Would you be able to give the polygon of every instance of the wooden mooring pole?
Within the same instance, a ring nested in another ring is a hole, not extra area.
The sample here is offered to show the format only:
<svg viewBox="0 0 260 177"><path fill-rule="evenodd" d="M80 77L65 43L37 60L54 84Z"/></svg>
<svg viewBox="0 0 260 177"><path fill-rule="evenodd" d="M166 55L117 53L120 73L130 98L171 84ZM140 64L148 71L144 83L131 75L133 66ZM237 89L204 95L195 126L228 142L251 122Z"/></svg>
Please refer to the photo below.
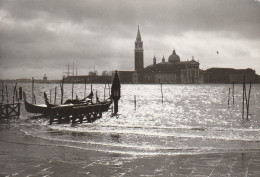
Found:
<svg viewBox="0 0 260 177"><path fill-rule="evenodd" d="M34 77L32 77L32 103L33 105L35 101L34 100Z"/></svg>
<svg viewBox="0 0 260 177"><path fill-rule="evenodd" d="M136 110L136 95L134 95L134 100L135 112Z"/></svg>
<svg viewBox="0 0 260 177"><path fill-rule="evenodd" d="M162 101L162 105L163 103L163 95L162 86L162 82L161 84L161 89Z"/></svg>
<svg viewBox="0 0 260 177"><path fill-rule="evenodd" d="M230 89L229 87L228 99L228 105L229 107L230 97Z"/></svg>
<svg viewBox="0 0 260 177"><path fill-rule="evenodd" d="M86 79L85 77L84 86L85 84L84 91L84 98L86 98Z"/></svg>
<svg viewBox="0 0 260 177"><path fill-rule="evenodd" d="M63 100L64 90L63 85L64 87L64 75L63 77L61 85L60 83L61 93L61 104L63 104Z"/></svg>
<svg viewBox="0 0 260 177"><path fill-rule="evenodd" d="M73 99L74 87L74 82L72 82L72 101Z"/></svg>
<svg viewBox="0 0 260 177"><path fill-rule="evenodd" d="M4 101L4 83L2 81L2 104Z"/></svg>
<svg viewBox="0 0 260 177"><path fill-rule="evenodd" d="M7 103L9 103L8 91L7 84L5 85L6 87L6 91Z"/></svg>
<svg viewBox="0 0 260 177"><path fill-rule="evenodd" d="M234 104L234 82L233 84L232 94L233 100L233 106Z"/></svg>
<svg viewBox="0 0 260 177"><path fill-rule="evenodd" d="M91 94L92 92L92 83L91 85ZM91 104L92 102L92 98L94 97L91 97Z"/></svg>
<svg viewBox="0 0 260 177"><path fill-rule="evenodd" d="M250 79L250 84L248 96L247 107L247 121L249 118L248 119L249 112L249 105L251 92L251 81Z"/></svg>
<svg viewBox="0 0 260 177"><path fill-rule="evenodd" d="M57 87L55 87L55 91L54 104L56 104L56 100L57 92Z"/></svg>
<svg viewBox="0 0 260 177"><path fill-rule="evenodd" d="M244 119L244 105L245 95L244 91L245 93L245 76L244 74L243 85L243 94L242 92L243 96L242 107L242 119Z"/></svg>
<svg viewBox="0 0 260 177"><path fill-rule="evenodd" d="M13 105L15 102L15 98L16 92L17 82L14 87L13 96ZM16 95L16 97L17 97L17 96Z"/></svg>
<svg viewBox="0 0 260 177"><path fill-rule="evenodd" d="M51 101L52 95L52 89L50 89L50 104L52 100Z"/></svg>

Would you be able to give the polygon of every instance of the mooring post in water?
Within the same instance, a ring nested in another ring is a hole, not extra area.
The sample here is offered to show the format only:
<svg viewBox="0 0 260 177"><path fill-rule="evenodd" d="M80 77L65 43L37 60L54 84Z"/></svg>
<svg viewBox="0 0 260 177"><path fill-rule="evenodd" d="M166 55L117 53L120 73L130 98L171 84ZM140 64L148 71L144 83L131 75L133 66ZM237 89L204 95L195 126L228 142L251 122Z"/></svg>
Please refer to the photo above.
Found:
<svg viewBox="0 0 260 177"><path fill-rule="evenodd" d="M245 83L244 91L245 97L245 104L247 110L248 98L247 100L247 95L246 82Z"/></svg>
<svg viewBox="0 0 260 177"><path fill-rule="evenodd" d="M136 110L136 95L134 95L134 100L135 112Z"/></svg>
<svg viewBox="0 0 260 177"><path fill-rule="evenodd" d="M74 82L72 82L72 101L73 99L74 87Z"/></svg>
<svg viewBox="0 0 260 177"><path fill-rule="evenodd" d="M233 103L234 105L234 81L233 83L233 87L232 91Z"/></svg>
<svg viewBox="0 0 260 177"><path fill-rule="evenodd" d="M111 92L111 98L113 99L114 103L114 115L117 115L118 109L118 100L120 99L121 95L121 89L120 91L121 87L120 82L117 71L116 70L112 85Z"/></svg>
<svg viewBox="0 0 260 177"><path fill-rule="evenodd" d="M13 105L15 103L15 92L16 92L17 83L16 82L14 87L14 91L13 91ZM14 106L14 105L13 106Z"/></svg>
<svg viewBox="0 0 260 177"><path fill-rule="evenodd" d="M229 87L228 99L228 105L229 107L230 97L230 89Z"/></svg>
<svg viewBox="0 0 260 177"><path fill-rule="evenodd" d="M91 98L91 102L92 104L93 95ZM91 85L91 94L92 92L92 83Z"/></svg>
<svg viewBox="0 0 260 177"><path fill-rule="evenodd" d="M63 75L62 82L60 85L61 89L61 104L63 104L63 100L64 90L63 85L64 87L64 77Z"/></svg>
<svg viewBox="0 0 260 177"><path fill-rule="evenodd" d="M56 100L57 92L57 87L55 87L55 91L54 104L56 104Z"/></svg>
<svg viewBox="0 0 260 177"><path fill-rule="evenodd" d="M51 101L52 95L52 89L50 89L50 104L52 100Z"/></svg>
<svg viewBox="0 0 260 177"><path fill-rule="evenodd" d="M106 88L106 84L105 82L104 93L104 102L105 100L105 92Z"/></svg>
<svg viewBox="0 0 260 177"><path fill-rule="evenodd" d="M163 103L163 95L162 86L162 82L161 84L161 89L162 101L162 105Z"/></svg>
<svg viewBox="0 0 260 177"><path fill-rule="evenodd" d="M7 84L5 85L6 87L6 91L7 103L9 103L8 91Z"/></svg>
<svg viewBox="0 0 260 177"><path fill-rule="evenodd" d="M19 99L21 102L22 98L22 87L19 87Z"/></svg>
<svg viewBox="0 0 260 177"><path fill-rule="evenodd" d="M96 89L96 104L99 102L98 93Z"/></svg>
<svg viewBox="0 0 260 177"><path fill-rule="evenodd" d="M243 83L243 96L242 109L242 119L244 119L244 105L245 95L244 91L245 93L245 76L244 74Z"/></svg>
<svg viewBox="0 0 260 177"><path fill-rule="evenodd" d="M33 99L34 97L34 104L36 104L36 96L34 95Z"/></svg>
<svg viewBox="0 0 260 177"><path fill-rule="evenodd" d="M84 81L84 87L85 85L84 90L84 98L86 98L86 77Z"/></svg>
<svg viewBox="0 0 260 177"><path fill-rule="evenodd" d="M2 81L2 104L4 101L4 83Z"/></svg>
<svg viewBox="0 0 260 177"><path fill-rule="evenodd" d="M15 90L15 95L16 99L15 97L16 101L17 102L19 103L18 94L17 87Z"/></svg>
<svg viewBox="0 0 260 177"><path fill-rule="evenodd" d="M249 105L251 92L251 84L252 84L250 79L250 84L248 96L247 107L247 119L248 121L249 109Z"/></svg>
<svg viewBox="0 0 260 177"><path fill-rule="evenodd" d="M32 91L31 89L32 93L32 104L34 104L34 77L32 77Z"/></svg>

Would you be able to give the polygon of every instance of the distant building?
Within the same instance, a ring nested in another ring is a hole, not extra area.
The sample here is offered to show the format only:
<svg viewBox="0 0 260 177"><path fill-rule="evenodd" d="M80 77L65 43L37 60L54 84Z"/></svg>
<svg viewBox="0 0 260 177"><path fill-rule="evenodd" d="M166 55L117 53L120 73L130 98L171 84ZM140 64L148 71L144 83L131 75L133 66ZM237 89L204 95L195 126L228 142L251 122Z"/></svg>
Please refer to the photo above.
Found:
<svg viewBox="0 0 260 177"><path fill-rule="evenodd" d="M258 81L258 77L255 72L254 70L247 68L249 69L242 69L224 68L209 68L211 69L207 69L204 73L204 83L242 83L243 81L244 76L245 76L246 82L249 83L251 79L252 83L256 83Z"/></svg>
<svg viewBox="0 0 260 177"><path fill-rule="evenodd" d="M173 53L168 57L168 61L165 61L164 55L161 62L157 63L157 60L155 56L153 57L152 62L153 63L145 68L143 66L143 42L141 38L139 26L135 43L135 71L132 77L132 82L135 83L199 83L203 82L200 76L199 62L193 59L189 61L181 61L179 56L177 55L175 50L173 50Z"/></svg>
<svg viewBox="0 0 260 177"><path fill-rule="evenodd" d="M126 83L127 84L132 83L132 76L134 73L134 71L118 71L118 73L119 79L121 83ZM112 78L114 78L114 76L115 72L113 72Z"/></svg>
<svg viewBox="0 0 260 177"><path fill-rule="evenodd" d="M43 81L45 84L47 82L47 78L46 74L44 74Z"/></svg>
<svg viewBox="0 0 260 177"><path fill-rule="evenodd" d="M83 75L81 76L69 76L64 79L64 82L67 83L85 83L85 81L88 83L105 83L110 82L111 84L112 77L110 76L106 76L90 75Z"/></svg>

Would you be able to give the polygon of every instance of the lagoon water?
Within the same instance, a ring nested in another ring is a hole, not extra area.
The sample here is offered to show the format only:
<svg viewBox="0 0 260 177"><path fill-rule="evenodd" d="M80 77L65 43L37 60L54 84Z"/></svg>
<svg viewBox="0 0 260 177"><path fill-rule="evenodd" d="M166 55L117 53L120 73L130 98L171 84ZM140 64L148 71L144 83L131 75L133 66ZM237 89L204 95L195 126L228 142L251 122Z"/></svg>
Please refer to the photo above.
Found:
<svg viewBox="0 0 260 177"><path fill-rule="evenodd" d="M69 149L70 151L79 150L90 153L105 153L109 156L115 156L125 157L134 158L162 156L170 157L170 156L195 154L235 152L251 152L260 150L260 84L253 84L251 93L250 102L249 120L242 120L242 85L235 85L234 94L234 105L232 102L232 85L221 85L223 84L209 85L204 84L198 85L162 85L163 97L163 105L162 102L161 89L160 85L127 85L121 84L121 98L119 102L119 117L111 117L111 111L104 113L102 118L92 123L86 123L73 125L69 124L59 124L49 125L48 118L27 113L22 105L21 119L2 123L2 128L8 124L9 130L15 129L19 135L33 139L36 143L46 146L63 147ZM44 103L43 98L43 91L50 95L50 89L52 89L52 103L54 99L54 87L58 88L57 102L60 103L60 88L58 84L35 84L35 93L37 103ZM74 84L74 98L76 94L81 99L84 95L84 84ZM92 86L95 94L97 90L100 101L104 99L104 85L98 84ZM31 101L31 84L19 84L27 94L27 100ZM65 100L71 97L71 84L64 84ZM1 136L1 140L6 142L33 143L31 142L20 142L18 137L11 140ZM231 88L230 105L228 107L228 89ZM109 90L105 89L105 96L107 99ZM87 85L87 95L90 91L90 85ZM134 95L136 98L136 111L134 104ZM101 159L97 158L95 162L97 162Z"/></svg>

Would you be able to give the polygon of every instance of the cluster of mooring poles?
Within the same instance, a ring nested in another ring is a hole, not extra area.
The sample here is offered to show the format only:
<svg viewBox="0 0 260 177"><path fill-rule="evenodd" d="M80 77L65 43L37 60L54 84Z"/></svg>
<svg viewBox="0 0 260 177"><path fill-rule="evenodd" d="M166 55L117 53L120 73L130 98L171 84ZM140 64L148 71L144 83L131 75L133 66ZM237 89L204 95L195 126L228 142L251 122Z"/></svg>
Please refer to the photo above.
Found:
<svg viewBox="0 0 260 177"><path fill-rule="evenodd" d="M22 99L22 87L19 87L19 88L17 92L17 84L16 82L13 91L13 96L12 103L9 103L9 99L8 88L7 84L4 85L3 81L2 83L0 108L0 118L6 118L15 117L19 117L20 115L20 107L21 103L20 102Z"/></svg>
<svg viewBox="0 0 260 177"><path fill-rule="evenodd" d="M161 99L162 105L164 103L163 90L163 84L161 83L160 82L160 86L161 90L160 88L161 94ZM134 95L134 108L136 112L137 102L136 95Z"/></svg>
<svg viewBox="0 0 260 177"><path fill-rule="evenodd" d="M251 92L251 87L252 83L250 79L249 85L249 89L247 94L246 83L245 74L243 78L242 96L242 97L242 119L246 118L248 121L249 117L250 100ZM234 84L233 82L232 93L233 105L235 104L234 93ZM230 100L231 88L229 88L228 95L228 106L230 106ZM246 114L245 112L246 109Z"/></svg>

